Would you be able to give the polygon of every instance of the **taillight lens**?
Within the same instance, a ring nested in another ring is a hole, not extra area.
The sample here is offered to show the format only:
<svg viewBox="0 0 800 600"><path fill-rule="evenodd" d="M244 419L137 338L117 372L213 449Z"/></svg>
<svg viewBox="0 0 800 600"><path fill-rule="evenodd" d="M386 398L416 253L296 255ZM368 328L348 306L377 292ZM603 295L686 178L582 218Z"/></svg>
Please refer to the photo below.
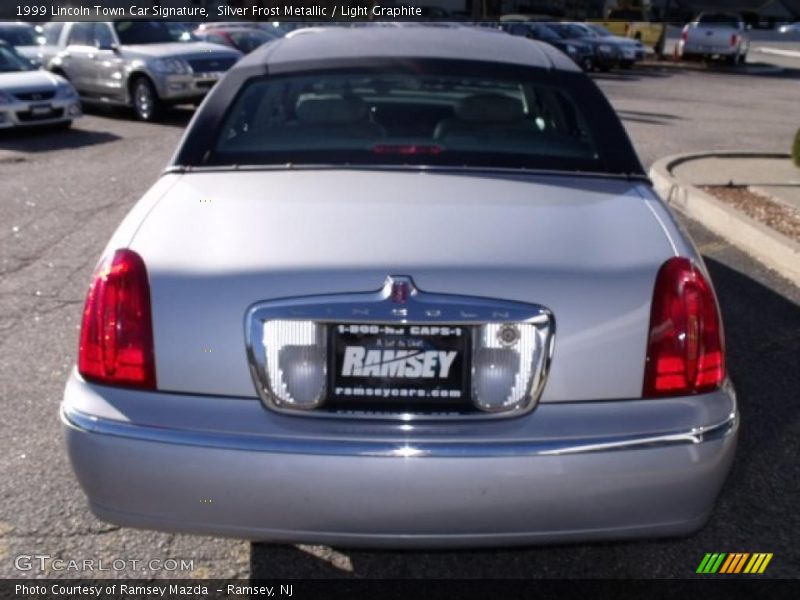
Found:
<svg viewBox="0 0 800 600"><path fill-rule="evenodd" d="M652 304L643 393L644 397L658 397L701 393L716 389L722 384L725 374L723 329L713 289L700 270L687 258L677 257L669 260L661 267L657 276Z"/></svg>
<svg viewBox="0 0 800 600"><path fill-rule="evenodd" d="M156 385L149 283L144 262L138 254L128 249L120 249L103 261L95 274L87 296L82 319L78 363L78 371L85 379L103 384L155 389Z"/></svg>
<svg viewBox="0 0 800 600"><path fill-rule="evenodd" d="M732 34L730 40L730 44L733 48L738 42L738 37L736 34Z"/></svg>
<svg viewBox="0 0 800 600"><path fill-rule="evenodd" d="M688 28L686 27L682 30L681 37L682 40L685 44L688 40Z"/></svg>

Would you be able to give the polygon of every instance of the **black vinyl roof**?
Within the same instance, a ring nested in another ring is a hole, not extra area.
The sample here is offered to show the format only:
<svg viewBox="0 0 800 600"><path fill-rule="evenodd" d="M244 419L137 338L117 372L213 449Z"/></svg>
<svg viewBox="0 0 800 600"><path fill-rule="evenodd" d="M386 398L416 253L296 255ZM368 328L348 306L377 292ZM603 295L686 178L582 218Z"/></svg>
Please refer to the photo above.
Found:
<svg viewBox="0 0 800 600"><path fill-rule="evenodd" d="M205 166L227 114L241 90L251 81L264 78L355 70L364 72L423 73L532 79L548 85L569 88L574 98L580 98L584 115L591 124L603 157L595 174L602 174L644 177L644 171L621 123L601 91L570 59L551 46L525 38L471 27L432 27L407 25L399 27L371 27L357 28L329 27L295 31L282 38L267 43L239 61L212 90L192 120L169 167L180 169Z"/></svg>
<svg viewBox="0 0 800 600"><path fill-rule="evenodd" d="M433 59L492 62L565 71L579 71L578 67L565 56L548 45L525 38L463 26L447 28L419 26L350 28L332 27L297 30L256 50L240 61L236 68L248 68L264 66L271 72L282 71L284 66L296 63L355 61L361 58L375 60L403 57L410 59Z"/></svg>

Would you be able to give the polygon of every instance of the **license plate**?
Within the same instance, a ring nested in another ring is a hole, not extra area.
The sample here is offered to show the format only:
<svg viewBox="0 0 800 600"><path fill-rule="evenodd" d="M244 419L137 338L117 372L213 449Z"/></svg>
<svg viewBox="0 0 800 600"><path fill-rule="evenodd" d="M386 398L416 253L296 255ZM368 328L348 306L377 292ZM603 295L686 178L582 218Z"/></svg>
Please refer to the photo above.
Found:
<svg viewBox="0 0 800 600"><path fill-rule="evenodd" d="M396 406L406 406L415 410L468 408L471 404L470 391L470 365L471 331L468 327L447 325L365 324L342 324L330 325L328 376L329 392L328 405L357 408Z"/></svg>
<svg viewBox="0 0 800 600"><path fill-rule="evenodd" d="M35 105L30 107L30 112L32 116L43 116L50 115L52 111L52 107L49 105Z"/></svg>

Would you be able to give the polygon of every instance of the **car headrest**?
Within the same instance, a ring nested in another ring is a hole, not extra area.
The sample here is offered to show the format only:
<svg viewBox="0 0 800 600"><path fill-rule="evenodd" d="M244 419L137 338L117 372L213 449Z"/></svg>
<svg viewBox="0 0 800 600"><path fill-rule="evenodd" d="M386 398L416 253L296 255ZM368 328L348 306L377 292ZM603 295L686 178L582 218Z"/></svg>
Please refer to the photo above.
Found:
<svg viewBox="0 0 800 600"><path fill-rule="evenodd" d="M501 94L476 94L464 98L456 105L455 112L456 117L463 121L479 123L505 123L517 121L524 118L524 111L522 103L517 99Z"/></svg>
<svg viewBox="0 0 800 600"><path fill-rule="evenodd" d="M306 96L299 99L295 108L295 113L299 122L303 124L316 125L333 125L357 123L366 119L368 110L367 106L360 98L353 96L344 97L340 95L328 95Z"/></svg>

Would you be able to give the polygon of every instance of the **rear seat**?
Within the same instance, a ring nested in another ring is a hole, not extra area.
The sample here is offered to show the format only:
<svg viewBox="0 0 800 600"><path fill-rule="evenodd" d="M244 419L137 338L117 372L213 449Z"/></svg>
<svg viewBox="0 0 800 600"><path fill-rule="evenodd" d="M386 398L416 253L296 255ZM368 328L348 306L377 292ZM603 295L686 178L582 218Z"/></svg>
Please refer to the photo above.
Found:
<svg viewBox="0 0 800 600"><path fill-rule="evenodd" d="M461 139L472 141L498 137L510 141L517 137L527 139L540 133L533 122L526 117L522 103L517 99L501 94L476 94L461 99L455 107L455 117L444 119L438 123L434 132L434 139L445 142Z"/></svg>
<svg viewBox="0 0 800 600"><path fill-rule="evenodd" d="M369 120L369 108L363 100L355 96L332 95L301 97L298 101L295 108L295 115L297 119L297 125L294 131L297 135L322 136L330 135L342 137L373 139L382 137L386 134L381 126Z"/></svg>

